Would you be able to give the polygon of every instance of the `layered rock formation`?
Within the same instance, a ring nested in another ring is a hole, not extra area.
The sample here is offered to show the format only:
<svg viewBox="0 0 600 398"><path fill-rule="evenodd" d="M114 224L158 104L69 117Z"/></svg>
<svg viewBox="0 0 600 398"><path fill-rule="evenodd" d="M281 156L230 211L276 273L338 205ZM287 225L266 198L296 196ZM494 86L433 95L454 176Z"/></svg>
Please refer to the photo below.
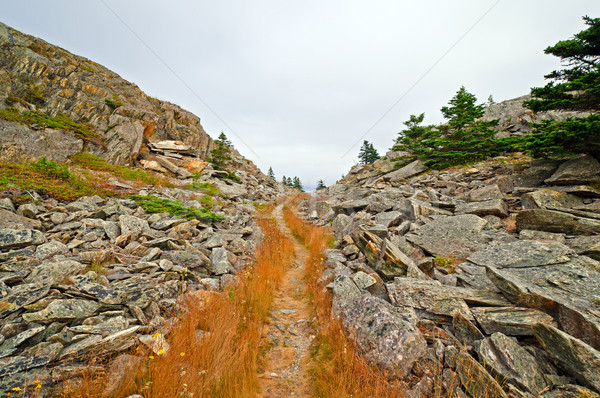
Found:
<svg viewBox="0 0 600 398"><path fill-rule="evenodd" d="M569 159L532 161L524 157L499 158L472 166L430 172L418 161L396 170L389 156L371 165L356 167L339 183L315 194L302 206L306 216L318 223L331 225L338 240L337 248L327 251L326 269L322 277L333 291L333 314L342 318L345 327L368 358L382 366L400 371L410 388L408 396L535 397L598 396L600 367L600 193L597 189L600 162L588 155Z"/></svg>

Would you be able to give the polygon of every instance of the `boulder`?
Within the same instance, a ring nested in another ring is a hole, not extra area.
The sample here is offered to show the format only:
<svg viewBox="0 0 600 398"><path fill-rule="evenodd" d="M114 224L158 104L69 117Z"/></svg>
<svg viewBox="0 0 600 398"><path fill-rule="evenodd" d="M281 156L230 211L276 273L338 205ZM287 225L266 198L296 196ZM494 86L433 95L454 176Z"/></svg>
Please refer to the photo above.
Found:
<svg viewBox="0 0 600 398"><path fill-rule="evenodd" d="M403 219L402 213L395 211L385 212L376 214L374 218L376 224L381 225L387 228L398 225Z"/></svg>
<svg viewBox="0 0 600 398"><path fill-rule="evenodd" d="M435 319L442 317L452 318L455 311L458 311L461 315L470 320L474 320L467 303L474 305L495 306L506 306L511 304L503 296L493 292L441 285L438 281L410 278L395 278L393 282L387 284L387 289L392 303L397 306L407 306L419 310L418 312L426 314Z"/></svg>
<svg viewBox="0 0 600 398"><path fill-rule="evenodd" d="M503 218L508 217L509 213L507 203L502 199L492 199L487 201L475 202L467 203L458 205L455 210L457 214L474 214L480 216L494 215Z"/></svg>
<svg viewBox="0 0 600 398"><path fill-rule="evenodd" d="M411 163L399 169L384 175L383 177L384 181L388 181L392 183L396 183L413 176L421 173L427 170L427 168L421 160L416 160Z"/></svg>
<svg viewBox="0 0 600 398"><path fill-rule="evenodd" d="M551 207L558 207L573 208L583 204L583 200L579 197L575 195L550 189L543 189L521 195L521 202L524 209L537 209Z"/></svg>
<svg viewBox="0 0 600 398"><path fill-rule="evenodd" d="M94 314L99 309L100 305L94 301L79 299L60 299L51 302L45 309L37 312L23 314L23 319L28 322L35 322L43 324L48 324L54 322L73 321L82 320Z"/></svg>
<svg viewBox="0 0 600 398"><path fill-rule="evenodd" d="M517 305L534 308L546 312L554 318L560 328L596 348L600 348L600 303L597 299L600 295L600 263L590 258L573 254L568 247L558 244L547 244L531 241L520 242L497 245L475 254L468 260L486 266L488 278L503 292L507 298Z"/></svg>
<svg viewBox="0 0 600 398"><path fill-rule="evenodd" d="M120 215L119 218L121 233L123 235L130 233L140 234L145 233L149 233L150 229L148 221L134 216L128 215Z"/></svg>
<svg viewBox="0 0 600 398"><path fill-rule="evenodd" d="M501 333L495 333L488 338L481 341L477 348L480 360L490 371L492 375L497 376L497 379L513 385L520 390L536 395L547 387L543 372L537 364L535 357L517 343L515 339L506 336Z"/></svg>
<svg viewBox="0 0 600 398"><path fill-rule="evenodd" d="M212 265L212 273L215 275L221 275L229 273L233 271L233 268L231 264L228 259L229 253L225 248L219 247L211 250L210 260Z"/></svg>
<svg viewBox="0 0 600 398"><path fill-rule="evenodd" d="M575 235L591 235L600 234L600 220L586 218L563 212L553 210L539 209L521 211L516 218L516 226L518 231L526 229L536 230L559 233L565 233Z"/></svg>
<svg viewBox="0 0 600 398"><path fill-rule="evenodd" d="M600 182L600 163L594 158L588 155L581 155L562 163L551 177L545 180L546 184L551 185L567 185L588 184Z"/></svg>
<svg viewBox="0 0 600 398"><path fill-rule="evenodd" d="M493 334L499 332L506 335L513 336L528 336L533 335L533 326L539 323L553 325L554 321L552 317L545 313L536 309L517 307L471 307L471 312L486 334Z"/></svg>
<svg viewBox="0 0 600 398"><path fill-rule="evenodd" d="M471 202L483 202L491 200L503 199L504 195L499 188L497 184L492 184L470 191L468 196Z"/></svg>
<svg viewBox="0 0 600 398"><path fill-rule="evenodd" d="M42 263L33 270L25 280L27 282L42 282L49 285L62 283L65 278L69 276L76 275L87 269L87 266L76 261L68 260L67 261L49 262Z"/></svg>
<svg viewBox="0 0 600 398"><path fill-rule="evenodd" d="M440 217L418 228L415 233L406 235L406 238L411 242L419 246L425 251L435 256L445 257L457 259L466 259L470 254L483 248L488 240L481 232L486 225L487 221L475 215L467 214L455 216Z"/></svg>
<svg viewBox="0 0 600 398"><path fill-rule="evenodd" d="M592 347L568 334L549 325L543 324L539 324L534 327L535 336L543 347L561 367L577 380L600 394L600 352Z"/></svg>
<svg viewBox="0 0 600 398"><path fill-rule="evenodd" d="M483 397L508 398L508 396L503 390L498 381L491 376L482 365L475 360L466 350L461 350L456 356L454 369L459 379L460 383L468 394L472 397Z"/></svg>
<svg viewBox="0 0 600 398"><path fill-rule="evenodd" d="M367 359L388 369L398 371L403 377L409 374L413 365L426 354L427 343L417 328L417 319L413 311L408 308L398 308L376 297L365 295L356 298L343 307L341 313L344 327L351 338L355 339L359 349Z"/></svg>
<svg viewBox="0 0 600 398"><path fill-rule="evenodd" d="M0 251L5 250L25 247L32 245L38 245L46 242L46 239L43 233L37 230L25 229L20 230L14 229L0 229Z"/></svg>

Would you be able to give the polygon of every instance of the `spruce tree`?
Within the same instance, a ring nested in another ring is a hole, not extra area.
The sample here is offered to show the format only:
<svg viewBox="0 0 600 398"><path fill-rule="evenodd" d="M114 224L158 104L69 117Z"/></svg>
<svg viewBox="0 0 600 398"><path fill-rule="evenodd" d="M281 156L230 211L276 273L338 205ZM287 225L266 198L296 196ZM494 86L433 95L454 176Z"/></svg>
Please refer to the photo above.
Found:
<svg viewBox="0 0 600 398"><path fill-rule="evenodd" d="M303 192L304 190L301 182L299 178L299 177L296 176L293 178L292 187L299 190Z"/></svg>
<svg viewBox="0 0 600 398"><path fill-rule="evenodd" d="M269 166L269 169L267 175L270 179L275 180L276 180L276 178L274 173L271 166L270 168Z"/></svg>
<svg viewBox="0 0 600 398"><path fill-rule="evenodd" d="M211 151L211 162L216 169L224 169L228 161L231 160L230 152L230 148L232 144L227 138L225 134L221 132L217 140L214 141L214 147Z"/></svg>
<svg viewBox="0 0 600 398"><path fill-rule="evenodd" d="M286 176L282 176L282 184L287 185L287 181Z"/></svg>
<svg viewBox="0 0 600 398"><path fill-rule="evenodd" d="M316 188L316 190L319 190L327 188L326 185L325 185L323 180L322 179L318 181Z"/></svg>
<svg viewBox="0 0 600 398"><path fill-rule="evenodd" d="M358 155L359 159L362 164L369 164L375 162L380 157L377 151L372 144L368 140L364 140L363 144L360 150Z"/></svg>

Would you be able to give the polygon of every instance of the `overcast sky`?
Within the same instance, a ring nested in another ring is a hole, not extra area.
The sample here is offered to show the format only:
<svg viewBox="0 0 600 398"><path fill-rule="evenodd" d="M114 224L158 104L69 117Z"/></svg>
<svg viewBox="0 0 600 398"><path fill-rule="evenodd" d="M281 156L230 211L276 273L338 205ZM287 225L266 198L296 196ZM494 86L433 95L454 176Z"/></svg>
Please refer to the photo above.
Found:
<svg viewBox="0 0 600 398"><path fill-rule="evenodd" d="M277 176L299 176L306 187L314 186L320 178L329 186L356 164L358 151L364 139L371 141L381 154L387 151L410 114L425 112L428 124L443 121L440 110L462 85L484 102L491 94L496 102L529 93L529 87L544 85L543 75L560 66L554 57L542 54L544 48L585 28L581 16L600 17L600 0L372 0L368 1L348 0L229 0L213 1L191 0L20 0L3 2L0 21L106 66L154 97L174 102L198 115L206 131L215 138L223 130L242 154L256 163L265 173L271 165Z"/></svg>

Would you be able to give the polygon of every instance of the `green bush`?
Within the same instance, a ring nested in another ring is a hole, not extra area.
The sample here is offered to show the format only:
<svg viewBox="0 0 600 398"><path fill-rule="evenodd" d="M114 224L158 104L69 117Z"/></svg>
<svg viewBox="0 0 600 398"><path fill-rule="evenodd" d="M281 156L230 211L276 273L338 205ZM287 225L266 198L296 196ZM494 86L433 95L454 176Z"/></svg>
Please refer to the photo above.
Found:
<svg viewBox="0 0 600 398"><path fill-rule="evenodd" d="M63 179L69 179L75 177L70 172L67 165L60 165L52 160L48 160L44 155L34 162L31 162L31 166L36 170L40 172L49 176L58 178Z"/></svg>
<svg viewBox="0 0 600 398"><path fill-rule="evenodd" d="M219 214L213 213L204 208L200 209L186 206L180 201L171 199L161 198L151 195L145 196L137 195L133 195L129 197L134 200L148 213L168 213L187 220L197 219L203 221L219 221L224 219L224 216Z"/></svg>

